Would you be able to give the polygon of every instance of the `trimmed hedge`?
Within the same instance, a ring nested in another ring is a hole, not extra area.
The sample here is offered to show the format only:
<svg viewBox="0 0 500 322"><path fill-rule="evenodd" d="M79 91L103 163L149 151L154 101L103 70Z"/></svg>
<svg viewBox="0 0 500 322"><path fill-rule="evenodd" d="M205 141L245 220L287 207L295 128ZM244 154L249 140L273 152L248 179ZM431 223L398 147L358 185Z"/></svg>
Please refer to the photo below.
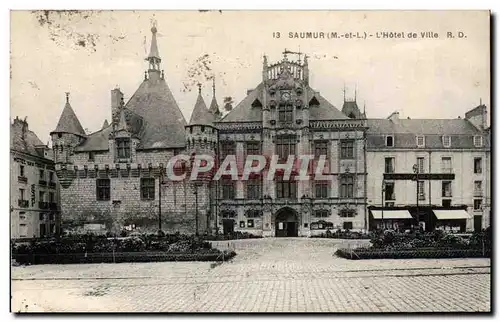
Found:
<svg viewBox="0 0 500 322"><path fill-rule="evenodd" d="M130 237L115 237L97 236L90 234L82 235L68 236L58 239L33 239L29 242L19 242L11 241L12 259L22 264L81 263L114 262L127 262L174 261L205 261L226 260L235 256L234 252L221 251L212 247L211 243L197 236L191 236L178 234L168 235L141 235Z"/></svg>
<svg viewBox="0 0 500 322"><path fill-rule="evenodd" d="M250 239L261 238L264 238L260 235L254 235L250 233L246 232L241 232L237 231L229 234L209 235L205 235L201 237L205 240L211 241L224 240Z"/></svg>
<svg viewBox="0 0 500 322"><path fill-rule="evenodd" d="M224 251L212 250L207 252L187 253L144 252L128 252L106 253L78 253L56 254L12 254L15 261L20 264L29 264L33 265L40 264L71 264L94 263L113 263L136 262L156 262L179 261L226 261L231 259L237 254L233 251Z"/></svg>
<svg viewBox="0 0 500 322"><path fill-rule="evenodd" d="M447 249L425 248L410 249L388 250L364 249L357 248L359 249L339 249L334 253L338 256L343 258L356 260L357 259L398 259L421 258L454 258L487 257L491 257L491 250L475 249Z"/></svg>
<svg viewBox="0 0 500 322"><path fill-rule="evenodd" d="M345 231L341 231L340 229L332 233L331 231L327 231L326 233L322 233L318 235L311 235L310 238L324 238L345 239L369 239L371 238L371 234L349 231L350 230Z"/></svg>

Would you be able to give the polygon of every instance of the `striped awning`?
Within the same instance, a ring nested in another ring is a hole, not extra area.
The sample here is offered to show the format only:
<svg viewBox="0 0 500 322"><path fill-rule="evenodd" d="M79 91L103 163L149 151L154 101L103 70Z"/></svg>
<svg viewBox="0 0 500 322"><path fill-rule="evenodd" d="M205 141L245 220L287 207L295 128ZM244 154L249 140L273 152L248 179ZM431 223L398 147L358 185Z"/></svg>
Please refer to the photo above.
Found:
<svg viewBox="0 0 500 322"><path fill-rule="evenodd" d="M413 218L409 212L408 210L371 210L374 219L382 219L382 215L384 219L411 219Z"/></svg>
<svg viewBox="0 0 500 322"><path fill-rule="evenodd" d="M469 219L470 215L464 210L460 209L455 209L457 210L433 210L433 211L436 216L438 220L461 219Z"/></svg>

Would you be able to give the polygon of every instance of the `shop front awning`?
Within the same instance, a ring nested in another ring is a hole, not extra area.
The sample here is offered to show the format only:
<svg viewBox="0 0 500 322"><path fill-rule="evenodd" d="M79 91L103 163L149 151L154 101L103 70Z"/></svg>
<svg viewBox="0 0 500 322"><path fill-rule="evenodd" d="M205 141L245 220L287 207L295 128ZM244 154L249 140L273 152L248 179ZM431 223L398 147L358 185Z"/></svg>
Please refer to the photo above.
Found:
<svg viewBox="0 0 500 322"><path fill-rule="evenodd" d="M460 209L456 209L454 210L433 210L434 213L438 220L463 219L469 219L470 215L464 210Z"/></svg>
<svg viewBox="0 0 500 322"><path fill-rule="evenodd" d="M383 219L411 219L413 218L408 210L371 210L374 219L382 219L382 215L383 215Z"/></svg>

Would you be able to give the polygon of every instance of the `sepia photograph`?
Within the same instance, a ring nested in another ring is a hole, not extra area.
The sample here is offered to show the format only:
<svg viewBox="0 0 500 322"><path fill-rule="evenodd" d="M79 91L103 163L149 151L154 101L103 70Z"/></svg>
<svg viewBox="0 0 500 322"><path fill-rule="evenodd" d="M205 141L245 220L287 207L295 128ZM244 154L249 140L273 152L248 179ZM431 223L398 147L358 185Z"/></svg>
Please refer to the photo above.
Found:
<svg viewBox="0 0 500 322"><path fill-rule="evenodd" d="M492 254L491 83L491 12L487 10L422 11L332 10L300 11L196 10L11 10L9 38L10 176L10 312L15 313L324 313L417 313L492 313L491 258Z"/></svg>

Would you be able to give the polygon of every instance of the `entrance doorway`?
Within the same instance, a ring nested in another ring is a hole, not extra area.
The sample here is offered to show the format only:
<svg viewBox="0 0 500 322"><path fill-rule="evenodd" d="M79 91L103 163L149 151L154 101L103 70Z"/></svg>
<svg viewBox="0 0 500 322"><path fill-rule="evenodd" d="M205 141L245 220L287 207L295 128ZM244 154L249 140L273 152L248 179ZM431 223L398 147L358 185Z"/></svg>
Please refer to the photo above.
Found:
<svg viewBox="0 0 500 322"><path fill-rule="evenodd" d="M298 237L298 218L297 213L292 209L287 207L278 211L276 215L275 224L275 237Z"/></svg>
<svg viewBox="0 0 500 322"><path fill-rule="evenodd" d="M476 232L480 232L482 229L482 215L475 215L474 218L474 231Z"/></svg>
<svg viewBox="0 0 500 322"><path fill-rule="evenodd" d="M232 234L234 232L234 228L235 222L233 219L224 219L222 220L223 228L223 233L224 235L228 234Z"/></svg>

